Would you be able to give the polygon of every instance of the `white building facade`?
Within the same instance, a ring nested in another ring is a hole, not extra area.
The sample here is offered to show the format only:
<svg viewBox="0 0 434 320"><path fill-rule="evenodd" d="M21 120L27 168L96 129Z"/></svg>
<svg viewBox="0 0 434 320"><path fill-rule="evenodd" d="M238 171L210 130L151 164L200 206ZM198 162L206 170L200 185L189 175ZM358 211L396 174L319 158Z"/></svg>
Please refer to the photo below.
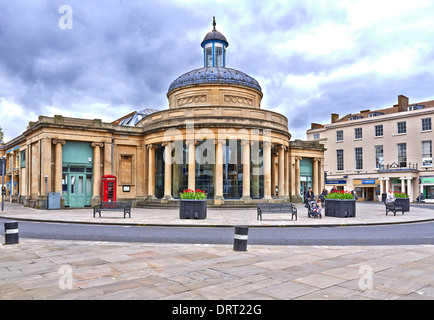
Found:
<svg viewBox="0 0 434 320"><path fill-rule="evenodd" d="M417 201L418 197L422 194L426 202L434 202L433 140L434 100L410 104L407 97L400 95L398 99L398 104L392 107L378 110L363 110L356 114L350 114L340 118L338 114L331 114L331 124L318 124L312 123L311 129L307 130L307 140L317 141L325 145L325 152L324 169L326 177L325 181L326 189L330 190L334 186L342 190L355 190L361 201L371 200L376 201L381 200L381 195L390 189L407 193L412 201Z"/></svg>

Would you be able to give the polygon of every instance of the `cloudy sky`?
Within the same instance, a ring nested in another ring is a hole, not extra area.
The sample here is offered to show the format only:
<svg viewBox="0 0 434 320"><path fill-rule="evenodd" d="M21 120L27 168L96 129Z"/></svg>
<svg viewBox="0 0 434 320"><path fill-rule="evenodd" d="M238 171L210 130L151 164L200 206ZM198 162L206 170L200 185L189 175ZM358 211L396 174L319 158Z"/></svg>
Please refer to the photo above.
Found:
<svg viewBox="0 0 434 320"><path fill-rule="evenodd" d="M183 73L203 66L203 54L200 43L207 32L212 29L212 17L216 15L217 27L228 39L227 66L245 72L260 82L264 94L262 108L279 112L287 116L292 137L304 139L311 122L326 123L330 122L330 113L348 114L362 110L388 107L397 103L397 95L403 94L410 98L410 103L434 100L434 0L365 0L361 1L317 0L284 1L240 0L207 1L203 0L176 0L154 1L122 0L60 0L22 0L4 1L0 3L0 123L7 141L22 133L30 121L36 121L39 115L52 116L56 114L67 116L112 121L132 111L147 108L163 110L168 108L166 93L171 82ZM64 11L58 12L62 5L68 5L72 10L72 29L63 29L71 26Z"/></svg>

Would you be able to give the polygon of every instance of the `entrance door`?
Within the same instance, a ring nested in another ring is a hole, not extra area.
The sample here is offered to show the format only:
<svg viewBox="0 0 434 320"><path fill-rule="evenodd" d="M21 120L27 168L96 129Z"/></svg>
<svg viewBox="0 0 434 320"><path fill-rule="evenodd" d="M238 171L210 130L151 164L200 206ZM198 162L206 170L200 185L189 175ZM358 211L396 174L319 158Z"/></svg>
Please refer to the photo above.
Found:
<svg viewBox="0 0 434 320"><path fill-rule="evenodd" d="M86 202L86 190L85 192L86 186L85 182L87 177L83 174L70 174L70 182L69 199L70 207L84 207Z"/></svg>

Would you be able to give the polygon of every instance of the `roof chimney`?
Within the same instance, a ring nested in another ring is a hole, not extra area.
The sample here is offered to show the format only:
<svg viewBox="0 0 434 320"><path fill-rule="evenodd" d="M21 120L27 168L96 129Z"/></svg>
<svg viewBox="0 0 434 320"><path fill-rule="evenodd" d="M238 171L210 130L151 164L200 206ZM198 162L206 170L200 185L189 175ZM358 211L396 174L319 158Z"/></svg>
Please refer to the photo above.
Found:
<svg viewBox="0 0 434 320"><path fill-rule="evenodd" d="M408 111L407 110L409 105L409 101L408 97L407 97L403 95L399 95L398 98L398 112Z"/></svg>
<svg viewBox="0 0 434 320"><path fill-rule="evenodd" d="M339 116L339 114L333 113L331 115L331 123L334 123L338 122Z"/></svg>

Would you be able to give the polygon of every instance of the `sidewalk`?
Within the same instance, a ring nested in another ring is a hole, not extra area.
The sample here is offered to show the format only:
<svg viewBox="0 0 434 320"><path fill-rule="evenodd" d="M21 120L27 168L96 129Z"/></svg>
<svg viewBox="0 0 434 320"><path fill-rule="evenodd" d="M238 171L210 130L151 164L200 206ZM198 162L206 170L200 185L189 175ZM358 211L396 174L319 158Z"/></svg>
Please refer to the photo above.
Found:
<svg viewBox="0 0 434 320"><path fill-rule="evenodd" d="M261 305L262 300L369 299L434 299L434 245L386 246L280 246L248 245L247 252L235 252L232 245L124 243L85 241L48 240L22 238L17 245L0 245L0 300L19 299L34 299L161 300L257 300L244 304ZM292 221L286 217L277 215L264 216L264 222L257 221L255 210L225 209L210 209L206 220L180 220L176 209L133 209L131 219L123 219L120 212L103 212L103 218L93 218L91 209L43 211L26 208L20 205L7 203L6 210L0 216L14 219L39 220L62 222L165 225L220 226L242 225L259 226L300 226L413 222L434 219L434 211L428 207L411 207L411 211L403 216L386 216L382 204L357 203L356 218L329 218L315 219L307 218L306 210L302 205L298 206L298 221ZM0 244L4 243L4 235L0 232Z"/></svg>
<svg viewBox="0 0 434 320"><path fill-rule="evenodd" d="M429 221L434 220L434 211L430 205L415 204L410 206L410 211L403 215L399 212L395 217L392 212L385 216L385 206L381 203L356 202L356 217L350 218L322 217L322 219L307 218L307 208L302 204L297 204L298 217L297 221L291 219L291 215L279 214L263 214L263 221L257 220L256 209L227 209L207 208L207 219L201 220L179 219L179 213L178 208L132 208L131 218L123 218L123 211L102 211L101 217L93 218L93 208L88 208L57 210L39 210L25 207L15 203L5 203L5 211L0 213L0 218L19 220L78 223L136 225L159 226L191 226L203 227L207 226L218 227L229 227L239 225L253 227L292 227L315 226L371 225L380 224L405 223Z"/></svg>
<svg viewBox="0 0 434 320"><path fill-rule="evenodd" d="M119 243L49 240L23 239L20 244L0 246L0 300L19 299L48 299L137 300L256 300L235 303L240 304L261 305L263 300L276 300L301 299L305 300L372 299L434 299L434 246L427 245L397 246L258 246L249 246L247 252L235 252L230 245L194 245ZM263 313L271 313L270 305L262 305ZM160 313L172 311L160 309Z"/></svg>

